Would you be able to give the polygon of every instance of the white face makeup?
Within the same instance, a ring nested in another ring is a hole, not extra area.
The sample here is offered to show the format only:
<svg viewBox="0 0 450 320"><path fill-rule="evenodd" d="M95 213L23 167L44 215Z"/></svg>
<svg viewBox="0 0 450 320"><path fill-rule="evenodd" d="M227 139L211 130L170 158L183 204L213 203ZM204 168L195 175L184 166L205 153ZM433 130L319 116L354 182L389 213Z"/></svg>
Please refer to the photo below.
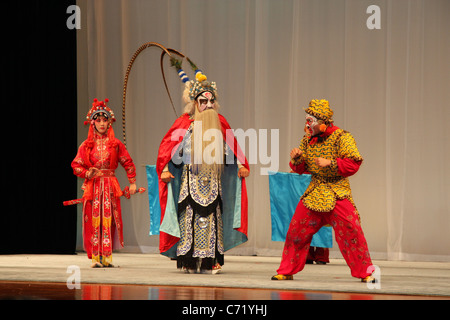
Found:
<svg viewBox="0 0 450 320"><path fill-rule="evenodd" d="M197 99L198 107L199 111L201 112L207 109L213 109L215 105L215 100L214 96L211 92L207 91L206 91L202 93L201 93Z"/></svg>
<svg viewBox="0 0 450 320"><path fill-rule="evenodd" d="M311 115L307 114L306 115L306 123L305 128L310 135L313 136L319 133L320 132L319 127L318 119Z"/></svg>

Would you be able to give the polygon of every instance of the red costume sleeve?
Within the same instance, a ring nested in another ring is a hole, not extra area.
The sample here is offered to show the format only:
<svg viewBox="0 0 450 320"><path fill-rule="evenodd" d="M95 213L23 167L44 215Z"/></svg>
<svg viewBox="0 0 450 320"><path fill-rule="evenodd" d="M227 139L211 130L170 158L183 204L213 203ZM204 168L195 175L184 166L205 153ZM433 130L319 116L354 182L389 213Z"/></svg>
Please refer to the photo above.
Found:
<svg viewBox="0 0 450 320"><path fill-rule="evenodd" d="M293 162L289 162L290 168L295 172L299 174L302 174L306 172L306 169L305 162L301 162L299 165L295 165L291 163Z"/></svg>
<svg viewBox="0 0 450 320"><path fill-rule="evenodd" d="M119 162L124 168L126 172L128 179L130 183L135 183L136 181L136 169L133 161L126 148L123 143L118 140L117 139L118 149L118 156Z"/></svg>
<svg viewBox="0 0 450 320"><path fill-rule="evenodd" d="M349 158L340 159L342 158L337 158L338 173L344 177L348 177L355 174L359 169L362 162L361 160L357 161Z"/></svg>
<svg viewBox="0 0 450 320"><path fill-rule="evenodd" d="M352 159L348 158L340 159L342 158L337 158L336 160L338 168L338 172L341 176L346 177L348 177L355 174L359 169L362 162L363 161L356 161ZM289 161L290 168L295 172L299 174L307 173L304 162L300 163L299 165L295 165L290 162Z"/></svg>
<svg viewBox="0 0 450 320"><path fill-rule="evenodd" d="M84 178L86 177L86 172L89 168L88 169L86 162L85 164L84 158L85 148L84 143L82 143L79 148L76 156L72 162L71 165L73 172L77 177Z"/></svg>

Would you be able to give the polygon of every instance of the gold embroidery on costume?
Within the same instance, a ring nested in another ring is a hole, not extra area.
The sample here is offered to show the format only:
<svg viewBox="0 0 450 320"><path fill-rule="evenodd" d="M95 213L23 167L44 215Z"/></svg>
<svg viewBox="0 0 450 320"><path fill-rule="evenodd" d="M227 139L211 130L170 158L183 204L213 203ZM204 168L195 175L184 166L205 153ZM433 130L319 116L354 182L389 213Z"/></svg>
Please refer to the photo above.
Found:
<svg viewBox="0 0 450 320"><path fill-rule="evenodd" d="M339 128L323 141L309 145L309 140L305 135L299 147L303 152L301 160L306 162L306 170L312 174L311 182L301 199L306 207L311 210L321 212L328 212L334 209L337 199L342 199L347 198L354 205L348 178L341 176L338 172L336 158L349 158L358 161L362 160L354 140L351 134ZM319 167L314 160L319 157L332 160L332 164L327 167Z"/></svg>

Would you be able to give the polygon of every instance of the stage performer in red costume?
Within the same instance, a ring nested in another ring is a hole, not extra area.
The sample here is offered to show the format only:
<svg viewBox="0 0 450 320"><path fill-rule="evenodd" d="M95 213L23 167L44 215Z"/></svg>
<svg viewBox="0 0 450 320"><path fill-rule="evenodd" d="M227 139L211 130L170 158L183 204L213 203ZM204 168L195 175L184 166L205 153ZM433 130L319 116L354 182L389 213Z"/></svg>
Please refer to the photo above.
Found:
<svg viewBox="0 0 450 320"><path fill-rule="evenodd" d="M107 105L108 99L101 101L95 99L84 123L89 125L88 138L80 146L77 154L71 165L76 176L85 179L82 188L84 190L83 199L82 223L83 227L83 243L89 259L93 259L91 267L112 267L112 254L115 237L117 237L120 246L123 247L123 229L120 200L122 193L119 183L114 175L119 163L125 168L130 185L130 194L136 193L136 172L134 163L123 143L115 137L112 124L115 120L114 113Z"/></svg>
<svg viewBox="0 0 450 320"><path fill-rule="evenodd" d="M290 153L291 159L290 166L293 171L301 174L307 171L313 176L307 189L302 196L290 223L282 255L282 260L276 274L271 280L292 280L294 274L304 269L312 237L323 225L330 224L334 230L337 243L344 258L351 270L351 275L365 282L375 282L372 276L373 268L366 240L361 227L359 215L353 200L348 178L357 172L363 160L357 148L356 143L352 135L334 125L332 120L333 112L327 100L310 100L309 107L305 110L306 114L305 134L298 148L294 148Z"/></svg>
<svg viewBox="0 0 450 320"><path fill-rule="evenodd" d="M249 165L238 144L226 119L218 113L217 90L215 82L209 82L206 77L200 70L196 69L196 81L190 81L178 61L175 65L185 86L183 97L186 104L184 114L178 118L164 137L159 148L156 169L159 180L159 196L161 208L160 252L164 255L177 259L177 267L188 273L220 273L224 264L224 252L242 243L247 241L247 215L248 205L245 179L249 174Z"/></svg>

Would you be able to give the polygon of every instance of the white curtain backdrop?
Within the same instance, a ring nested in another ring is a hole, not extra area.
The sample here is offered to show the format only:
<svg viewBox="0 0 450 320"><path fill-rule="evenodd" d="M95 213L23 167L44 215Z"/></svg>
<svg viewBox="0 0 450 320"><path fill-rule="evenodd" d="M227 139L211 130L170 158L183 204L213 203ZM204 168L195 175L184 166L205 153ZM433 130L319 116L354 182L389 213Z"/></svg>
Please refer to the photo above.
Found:
<svg viewBox="0 0 450 320"><path fill-rule="evenodd" d="M109 98L111 106L119 118L115 125L116 136L122 139L121 114L123 82L128 63L139 46L147 42L157 42L182 52L192 59L218 87L221 111L233 128L262 133L267 130L267 144L262 134L252 146L260 153L253 156L249 142L242 146L251 162L251 175L247 180L249 203L249 242L232 250L228 254L281 256L283 243L271 241L271 229L268 176L261 174L261 169L288 171L289 151L299 143L303 134L304 108L312 98L328 99L334 111L335 124L353 134L364 160L359 172L350 179L354 198L359 210L372 259L450 261L450 131L448 127L450 119L450 1L444 0L176 0L78 0L81 11L81 28L78 32L78 73L79 143L87 137L87 130L82 123L93 99ZM176 118L164 88L159 66L160 49L149 48L139 55L130 74L126 105L126 129L127 147L137 166L138 186L147 186L145 164L156 164L157 152L161 139ZM122 201L124 226L125 247L122 252L158 252L158 236L149 236L149 218L148 199L145 193ZM166 74L178 115L182 113L181 82L166 58ZM374 12L366 12L370 4L380 7L380 29L368 29L367 22ZM118 168L118 177L123 188L127 182L124 171ZM330 257L342 258L335 242ZM185 69L189 76L194 76L185 62Z"/></svg>

